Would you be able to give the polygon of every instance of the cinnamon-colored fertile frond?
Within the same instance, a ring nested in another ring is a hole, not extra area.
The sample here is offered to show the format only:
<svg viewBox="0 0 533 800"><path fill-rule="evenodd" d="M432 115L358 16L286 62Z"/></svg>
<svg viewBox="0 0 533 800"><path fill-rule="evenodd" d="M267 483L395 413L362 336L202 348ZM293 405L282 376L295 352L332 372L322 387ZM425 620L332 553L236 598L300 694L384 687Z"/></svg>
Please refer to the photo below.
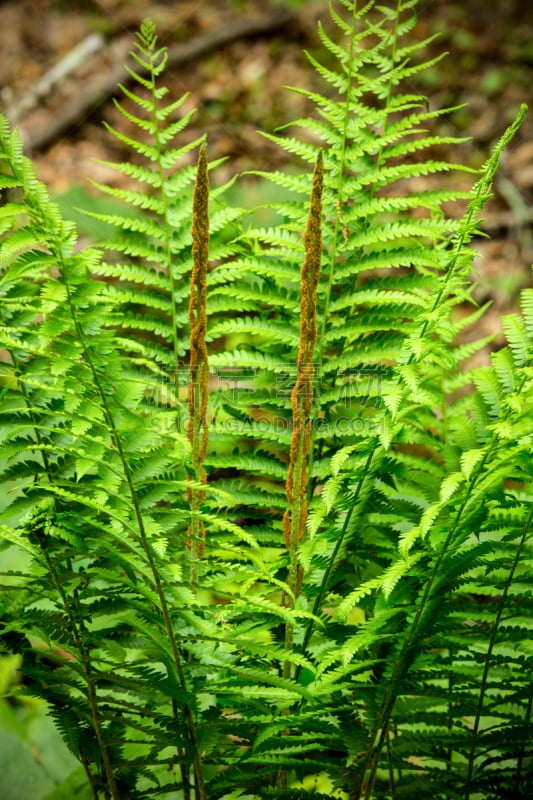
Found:
<svg viewBox="0 0 533 800"><path fill-rule="evenodd" d="M311 445L312 410L313 404L313 382L315 378L315 368L313 358L317 335L316 311L317 289L320 272L322 249L322 221L323 160L320 152L314 171L309 213L303 240L305 251L305 257L301 273L300 334L296 378L291 397L293 428L290 449L290 459L286 487L288 507L283 521L284 541L290 553L290 563L288 583L293 592L297 592L297 548L305 533L307 518L308 462Z"/></svg>
<svg viewBox="0 0 533 800"><path fill-rule="evenodd" d="M206 342L207 318L206 314L208 257L209 247L209 215L208 211L209 195L208 166L206 148L203 144L199 154L197 173L193 195L192 244L193 267L191 277L189 310L190 340L189 394L188 403L189 415L187 435L191 445L191 462L194 481L205 483L205 473L202 464L206 454L208 435L206 418L208 393L208 358ZM188 497L193 515L189 531L193 553L198 556L202 554L205 535L203 523L196 516L205 493L197 488L189 488Z"/></svg>

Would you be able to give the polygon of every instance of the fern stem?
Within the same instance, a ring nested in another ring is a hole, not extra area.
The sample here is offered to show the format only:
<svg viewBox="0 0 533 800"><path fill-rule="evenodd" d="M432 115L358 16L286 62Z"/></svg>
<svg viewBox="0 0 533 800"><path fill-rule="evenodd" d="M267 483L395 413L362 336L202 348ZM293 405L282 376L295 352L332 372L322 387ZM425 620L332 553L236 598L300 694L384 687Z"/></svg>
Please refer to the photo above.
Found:
<svg viewBox="0 0 533 800"><path fill-rule="evenodd" d="M446 726L450 744L446 751L446 757L445 759L448 769L451 770L453 758L453 751L451 734L453 729L454 721L454 703L455 691L454 680L455 676L454 669L454 647L450 643L448 650L448 660L449 669L447 683L447 719Z"/></svg>
<svg viewBox="0 0 533 800"><path fill-rule="evenodd" d="M355 48L355 42L357 11L358 4L354 1L352 12L352 20L348 62L346 67L348 80L342 132L339 153L338 177L336 189L336 209L332 243L329 255L329 266L326 276L325 296L321 304L321 321L317 331L316 362L316 368L319 372L317 377L321 380L321 367L324 356L325 347L324 342L329 316L329 312L333 287L338 247L342 229L342 224L340 210L342 205L343 191L343 183L345 168L349 125L351 114L351 109L353 82L353 59ZM315 443L316 433L314 425L311 432L311 441L309 461L309 474L312 476L315 456ZM312 478L309 480L308 500L310 500L314 485ZM323 440L318 447L317 457L321 457L323 446Z"/></svg>
<svg viewBox="0 0 533 800"><path fill-rule="evenodd" d="M193 199L192 244L193 266L190 282L190 293L189 312L190 334L189 397L188 403L189 415L187 435L191 446L191 462L193 478L197 483L205 484L206 476L203 466L207 448L208 432L206 417L207 412L209 367L206 340L207 319L206 314L209 231L209 217L208 213L209 191L207 153L204 143L200 149ZM189 529L191 553L191 583L194 587L197 583L198 560L204 551L205 529L203 522L199 517L201 503L205 496L204 490L192 487L187 490L191 513L191 523Z"/></svg>
<svg viewBox="0 0 533 800"><path fill-rule="evenodd" d="M143 41L147 47L146 54L149 60L149 77L152 105L153 134L157 155L157 166L159 174L164 238L164 258L170 282L170 288L172 323L172 337L174 378L173 383L178 411L177 424L180 428L179 400L177 396L177 377L179 373L179 360L180 354L177 319L178 315L176 284L171 242L171 225L169 217L170 212L167 194L165 190L165 170L162 158L164 150L160 132L160 121L158 113L157 73L154 53L157 41L151 22L147 20L142 30ZM196 559L203 537L203 523L194 516L191 523L192 550L191 583L195 583ZM183 761L183 752L179 747L180 767L182 777L184 800L189 800L190 794L189 776ZM195 771L198 797L202 799L204 791L201 764L195 762ZM203 496L197 489L187 491L192 510L197 510ZM172 644L177 670L184 689L185 679L181 669L181 662L177 648ZM200 480L200 470L195 462L194 453L199 454L191 441L193 456L193 469L196 480ZM194 722L187 708L186 713L190 734L194 732ZM174 698L172 702L173 714L177 718L177 707ZM205 174L202 179L207 182L207 162L205 158ZM200 155L198 172L201 172L202 149ZM198 751L195 746L195 758ZM198 460L201 470L201 459ZM207 382L207 366L205 379Z"/></svg>
<svg viewBox="0 0 533 800"><path fill-rule="evenodd" d="M520 786L522 779L522 772L524 764L524 758L528 755L524 752L520 752L518 756L517 761L515 780L515 786L518 797L521 790ZM525 723L530 723L533 710L533 693L530 692L530 694L524 715Z"/></svg>
<svg viewBox="0 0 533 800"><path fill-rule="evenodd" d="M93 727L102 758L107 783L113 800L120 800L106 741L100 718L98 697L96 687L93 678L92 662L89 654L86 650L83 637L76 620L76 616L72 611L70 603L57 572L55 565L42 539L40 531L33 530L54 585L56 591L60 599L69 623L69 627L79 654L83 674L87 688L87 694ZM40 454L49 483L53 484L52 474L48 454L42 447L43 442L40 433L29 399L24 381L20 378L21 393L28 408ZM90 784L93 797L97 800L98 794L88 758L80 753L80 758ZM16 361L14 354L10 352L11 359L16 371Z"/></svg>
<svg viewBox="0 0 533 800"><path fill-rule="evenodd" d="M162 158L164 150L160 129L161 125L158 110L157 78L154 51L158 41L149 24L148 30L144 31L146 44L148 49L146 53L149 60L149 80L151 93L153 134L157 155L156 162L159 175L160 189L159 196L162 206L164 262L167 270L170 283L170 290L172 329L173 366L174 374L171 386L174 390L178 417L177 422L179 428L180 418L178 390L178 382L180 353L178 331L178 315L177 290L171 240L172 236L172 227L169 216L170 212L168 195L165 190L166 176L167 172L164 167Z"/></svg>
<svg viewBox="0 0 533 800"><path fill-rule="evenodd" d="M388 767L389 780L390 800L394 800L396 797L396 784L394 772L393 758L393 754L391 744L391 732L389 729L387 736L387 741L386 745L387 749Z"/></svg>
<svg viewBox="0 0 533 800"><path fill-rule="evenodd" d="M289 466L286 487L288 507L284 514L283 523L284 542L289 552L289 567L287 581L291 593L288 602L292 608L299 591L298 547L305 534L307 521L308 461L310 455L313 399L313 384L315 367L313 361L317 333L316 312L317 285L319 280L322 250L322 227L323 158L320 152L314 171L308 219L303 239L305 250L305 258L301 273L300 336L296 378L291 397L293 427L290 448ZM287 623L285 630L285 648L290 651L293 646L294 629L292 623ZM290 677L291 664L287 660L284 665L284 677Z"/></svg>
<svg viewBox="0 0 533 800"><path fill-rule="evenodd" d="M533 505L532 505L508 575L507 580L500 598L495 619L493 623L484 662L484 666L478 695L478 699L468 759L465 796L463 800L469 800L471 792L471 785L474 769L474 765L478 735L487 687L492 654L494 649L500 624L514 576L533 523Z"/></svg>
<svg viewBox="0 0 533 800"><path fill-rule="evenodd" d="M400 15L403 9L403 5L402 0L397 0L396 12L394 20L394 26L392 36L391 54L392 70L395 66L398 37L398 28ZM383 138L387 132L389 113L386 113L383 123L381 134L381 143L376 160L376 165L379 169L382 165L384 149ZM393 85L393 81L389 79L387 87L387 94L384 106L385 111L389 106L392 94Z"/></svg>
<svg viewBox="0 0 533 800"><path fill-rule="evenodd" d="M47 566L68 618L71 631L80 656L81 665L87 688L87 695L94 729L101 755L106 778L110 793L110 797L114 800L120 800L120 797L103 729L101 724L99 710L99 701L92 675L91 656L86 652L82 634L77 625L65 592L52 560L49 555L45 546L40 543L41 549L45 558ZM89 766L84 763L85 770L88 771ZM40 541L39 534L35 537Z"/></svg>
<svg viewBox="0 0 533 800"><path fill-rule="evenodd" d="M132 504L141 542L154 582L163 622L170 646L180 687L187 692L187 685L182 663L173 628L170 613L159 573L148 538L142 513L130 469L106 394L95 365L74 305L63 259L59 249L55 254L63 281L67 292L67 301L78 339L83 349L84 357L90 369L94 384L101 401L103 412L113 444L118 454ZM190 740L194 755L194 768L198 794L198 800L206 800L202 769L196 734L196 728L191 709L185 704L184 711Z"/></svg>

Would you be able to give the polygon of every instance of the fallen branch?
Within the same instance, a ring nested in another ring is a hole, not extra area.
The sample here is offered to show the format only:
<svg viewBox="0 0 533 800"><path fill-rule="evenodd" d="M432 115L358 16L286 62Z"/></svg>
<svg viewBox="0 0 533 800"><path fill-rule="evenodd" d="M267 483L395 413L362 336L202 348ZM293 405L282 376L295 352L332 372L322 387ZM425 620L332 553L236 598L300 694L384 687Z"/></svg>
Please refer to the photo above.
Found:
<svg viewBox="0 0 533 800"><path fill-rule="evenodd" d="M26 149L31 151L44 149L81 120L85 119L104 101L114 94L118 84L126 84L131 80L124 63L131 48L131 36L127 35L119 38L112 46L111 51L112 63L109 69L103 70L99 79L85 87L68 103L50 119L46 126L41 125L35 131L25 130L24 120L20 126ZM187 42L179 43L169 47L169 67L180 67L237 40L268 34L283 27L294 19L294 14L286 9L279 8L265 15L237 20L223 27L201 34ZM128 60L126 65L140 73L139 64Z"/></svg>
<svg viewBox="0 0 533 800"><path fill-rule="evenodd" d="M34 109L42 98L51 93L53 89L69 75L77 70L89 57L103 48L105 44L104 38L98 33L91 33L86 37L63 58L41 77L21 99L14 105L10 107L8 114L11 124L15 123L22 117Z"/></svg>

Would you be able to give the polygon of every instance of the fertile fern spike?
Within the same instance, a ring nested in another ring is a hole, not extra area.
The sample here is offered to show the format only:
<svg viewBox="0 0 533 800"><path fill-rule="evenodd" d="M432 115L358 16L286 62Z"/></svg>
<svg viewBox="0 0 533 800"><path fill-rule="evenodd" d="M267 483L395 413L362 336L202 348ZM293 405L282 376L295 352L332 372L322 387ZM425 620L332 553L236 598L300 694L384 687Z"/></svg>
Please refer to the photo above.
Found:
<svg viewBox="0 0 533 800"><path fill-rule="evenodd" d="M204 144L200 150L197 178L195 184L193 200L192 235L193 268L190 283L189 317L190 329L189 408L188 437L191 447L191 462L193 477L196 482L204 483L206 475L203 463L206 454L208 438L207 415L209 367L206 340L207 317L206 313L209 231L208 201L209 193L206 149ZM196 560L202 555L205 536L204 522L198 517L200 505L205 495L204 491L194 488L189 488L188 493L192 516L189 532L191 537L192 565L191 575L196 576Z"/></svg>
<svg viewBox="0 0 533 800"><path fill-rule="evenodd" d="M287 582L290 591L291 603L298 596L300 582L298 560L298 547L305 535L307 522L308 462L310 456L314 373L314 351L316 340L316 301L322 254L322 208L321 201L323 186L323 161L320 153L314 172L308 221L303 238L305 257L301 276L300 332L296 379L291 395L292 417L292 434L289 457L289 465L286 485L288 508L284 513L283 524L284 543L289 553L289 564ZM291 651L293 644L292 625L286 625L285 648ZM290 676L291 665L287 662L284 669L286 677Z"/></svg>

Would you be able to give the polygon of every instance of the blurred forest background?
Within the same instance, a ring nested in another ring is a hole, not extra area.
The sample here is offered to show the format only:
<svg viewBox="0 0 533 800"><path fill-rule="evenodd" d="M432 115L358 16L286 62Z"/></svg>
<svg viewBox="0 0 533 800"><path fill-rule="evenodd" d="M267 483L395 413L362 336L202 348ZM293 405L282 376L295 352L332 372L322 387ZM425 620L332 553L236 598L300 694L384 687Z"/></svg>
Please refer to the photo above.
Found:
<svg viewBox="0 0 533 800"><path fill-rule="evenodd" d="M123 128L112 102L113 88L123 78L122 67L143 17L151 16L157 26L161 43L169 46L172 58L165 80L175 98L190 92L186 107L199 109L192 127L184 133L191 139L207 132L210 158L229 157L219 172L219 181L244 170L287 167L287 155L257 133L258 128L269 132L309 111L305 97L285 91L284 84L326 90L306 61L302 51L321 52L315 25L320 18L328 28L327 0L50 0L0 0L0 108L21 129L29 155L34 159L38 174L61 204L66 215L76 217L74 206L98 202L83 183L88 177L117 186L121 176L95 161L126 158L101 124L103 120ZM468 105L440 119L439 133L472 136L472 142L443 154L449 160L480 166L523 102L533 106L533 3L522 0L419 0L417 41L439 33L441 38L429 46L428 57L448 50L451 55L420 76L414 88L429 97L432 108ZM499 332L499 316L514 307L519 289L532 284L533 240L533 107L522 129L507 153L483 225L491 240L477 240L478 300L493 300L493 307L481 322L475 336ZM0 795L3 800L41 800L47 796L60 797L52 790L74 766L40 705L0 700ZM271 199L264 182L243 181L237 202L249 206ZM17 660L0 657L0 692L7 692L16 679ZM80 220L83 238L95 233L88 220Z"/></svg>
<svg viewBox="0 0 533 800"><path fill-rule="evenodd" d="M173 95L191 94L185 107L199 109L192 128L183 134L192 138L207 132L210 158L228 156L228 163L217 175L220 181L242 170L284 167L288 156L256 132L269 131L309 111L305 98L285 90L284 85L326 89L306 61L302 51L321 52L315 23L321 19L328 29L327 0L69 0L0 0L0 99L2 112L21 127L28 153L35 160L39 176L60 199L66 212L81 201L80 188L88 177L115 185L121 176L93 161L125 158L100 122L122 125L112 102L113 87L123 78L122 67L143 17L153 17L162 43L169 46L174 57L165 79ZM451 54L419 77L415 89L429 97L433 108L467 105L441 119L439 133L472 136L471 144L442 153L445 158L479 167L523 101L533 107L533 3L522 0L421 0L418 7L418 25L413 34L418 41L438 33L440 37L428 47L428 57L446 51ZM482 256L477 265L482 276L478 300L494 300L480 335L497 328L499 315L515 302L517 290L530 282L533 251L533 108L505 159L484 227L492 240L475 243ZM264 185L246 183L248 197L237 200L248 207L263 199Z"/></svg>

